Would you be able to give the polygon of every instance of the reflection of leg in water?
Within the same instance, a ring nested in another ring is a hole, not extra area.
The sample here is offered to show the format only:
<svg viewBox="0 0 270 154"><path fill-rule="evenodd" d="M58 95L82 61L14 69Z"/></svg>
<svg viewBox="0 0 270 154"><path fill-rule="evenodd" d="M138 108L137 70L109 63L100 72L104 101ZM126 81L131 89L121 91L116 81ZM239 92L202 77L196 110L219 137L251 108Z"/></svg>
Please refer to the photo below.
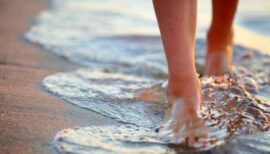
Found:
<svg viewBox="0 0 270 154"><path fill-rule="evenodd" d="M207 76L216 75L220 75L229 71L233 64L233 51L232 47L233 43L233 21L235 14L237 8L238 0L212 0L213 8L213 17L211 27L208 33L208 47L206 63L206 74Z"/></svg>
<svg viewBox="0 0 270 154"><path fill-rule="evenodd" d="M168 1L162 0L153 0L155 10L160 30L168 64L169 75L167 91L167 95L169 106L163 127L159 132L166 137L170 137L175 141L183 144L187 144L194 147L201 139L206 137L208 132L204 124L200 119L201 97L201 90L200 83L197 76L195 68L194 59L195 33L196 31L197 4L197 0L172 0Z"/></svg>

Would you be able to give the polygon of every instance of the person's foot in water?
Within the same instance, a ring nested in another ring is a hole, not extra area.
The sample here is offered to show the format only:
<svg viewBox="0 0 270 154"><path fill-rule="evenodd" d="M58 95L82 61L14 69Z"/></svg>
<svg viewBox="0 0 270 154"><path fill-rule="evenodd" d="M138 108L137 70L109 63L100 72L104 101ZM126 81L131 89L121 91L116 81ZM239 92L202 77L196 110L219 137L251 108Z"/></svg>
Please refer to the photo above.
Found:
<svg viewBox="0 0 270 154"><path fill-rule="evenodd" d="M208 43L208 47L205 66L205 75L208 76L217 75L221 75L225 73L228 73L233 67L233 36L234 38L233 29L233 21L237 7L238 1L236 0L222 0L216 1L212 0L213 10L213 17L210 30L208 32L207 39Z"/></svg>
<svg viewBox="0 0 270 154"><path fill-rule="evenodd" d="M163 124L160 129L160 135L162 139L167 139L172 142L186 145L190 147L203 147L208 144L205 139L208 137L209 132L207 128L204 124L204 122L201 118L200 114L201 106L201 91L200 82L198 78L196 72L190 71L191 73L186 74L182 74L176 78L169 78L167 90L167 95L169 107L165 116Z"/></svg>
<svg viewBox="0 0 270 154"><path fill-rule="evenodd" d="M166 116L164 119L164 123L160 129L159 133L161 138L171 141L175 143L184 144L192 147L196 146L198 142L200 142L202 138L206 138L208 134L208 131L200 117L201 97L201 90L200 83L197 76L194 60L194 51L196 27L197 0L172 0L168 1L160 0L154 0L153 2L160 30L168 64L169 75L167 91L167 95L169 106Z"/></svg>
<svg viewBox="0 0 270 154"><path fill-rule="evenodd" d="M205 75L208 76L212 76L212 75L216 76L224 74L229 72L233 67L233 43L232 45L233 34L229 35L226 41L227 42L216 43L217 41L218 40L214 38L220 36L212 36L211 29L208 34L208 48L206 57L205 70Z"/></svg>
<svg viewBox="0 0 270 154"><path fill-rule="evenodd" d="M194 59L194 54L197 11L197 0L172 0L168 1L162 0L153 0L153 2L159 26L168 65L169 79L168 78L167 96L169 107L165 117L164 122L159 131L160 136L173 142L190 146L190 147L205 146L208 144L204 139L208 137L209 132L200 115L202 99L201 98L201 89L199 80L197 76ZM209 31L208 45L209 43L207 65L208 70L207 75L217 75L228 71L231 64L231 56L232 50L226 50L216 50L216 48L212 48L215 41L211 42L212 38ZM215 1L213 0L214 14L218 14L219 12L215 7L220 6L215 3L222 3L222 5L226 6L225 13L234 15L236 6L234 7L228 5L233 5L236 0L223 0ZM226 31L226 27L232 27L232 21L229 22L223 18L227 18L224 13L220 13L222 18L221 21L224 23L215 24L213 20L211 29L216 30L215 28L221 28L223 24L225 29L221 29L221 31ZM212 39L216 40L216 32L213 32L215 37ZM221 38L223 33L218 33ZM219 61L215 61L215 59L220 59ZM214 67L218 63L218 67Z"/></svg>

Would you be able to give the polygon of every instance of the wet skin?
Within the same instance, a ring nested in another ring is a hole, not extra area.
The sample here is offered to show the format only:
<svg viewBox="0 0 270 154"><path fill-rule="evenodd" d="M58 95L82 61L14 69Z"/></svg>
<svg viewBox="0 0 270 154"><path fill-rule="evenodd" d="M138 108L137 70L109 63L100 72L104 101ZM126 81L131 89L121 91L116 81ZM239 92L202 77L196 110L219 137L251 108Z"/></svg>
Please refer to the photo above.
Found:
<svg viewBox="0 0 270 154"><path fill-rule="evenodd" d="M167 96L169 107L162 126L159 132L161 138L170 140L174 142L192 147L202 147L208 144L203 140L208 137L209 132L200 116L201 104L201 87L197 75L194 63L194 53L197 13L197 0L173 0L169 1L161 0L153 0L153 2L165 52L168 65L169 75L167 91ZM205 75L209 76L214 75L220 75L229 71L232 67L232 46L233 40L232 25L238 2L237 0L223 0L215 1L213 0L213 18L211 27L208 33L208 48L206 62L206 70Z"/></svg>

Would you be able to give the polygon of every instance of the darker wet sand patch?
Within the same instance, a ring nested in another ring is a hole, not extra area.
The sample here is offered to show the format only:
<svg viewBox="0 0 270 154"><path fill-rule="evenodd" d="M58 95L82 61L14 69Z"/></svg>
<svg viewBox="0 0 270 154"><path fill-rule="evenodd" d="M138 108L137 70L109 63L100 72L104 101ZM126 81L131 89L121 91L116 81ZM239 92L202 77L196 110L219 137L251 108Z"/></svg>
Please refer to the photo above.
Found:
<svg viewBox="0 0 270 154"><path fill-rule="evenodd" d="M18 153L23 151L25 153L53 153L55 152L51 146L49 146L51 140L58 130L75 125L93 124L112 123L112 120L107 120L101 116L83 110L64 103L40 89L39 83L47 75L52 74L58 71L66 71L75 69L76 66L67 63L57 57L41 51L41 50L26 43L22 38L23 33L28 29L33 18L38 12L46 8L48 2L44 0L9 0L0 2L0 16L1 20L0 25L0 98L0 145L1 153ZM85 117L91 117L86 120Z"/></svg>

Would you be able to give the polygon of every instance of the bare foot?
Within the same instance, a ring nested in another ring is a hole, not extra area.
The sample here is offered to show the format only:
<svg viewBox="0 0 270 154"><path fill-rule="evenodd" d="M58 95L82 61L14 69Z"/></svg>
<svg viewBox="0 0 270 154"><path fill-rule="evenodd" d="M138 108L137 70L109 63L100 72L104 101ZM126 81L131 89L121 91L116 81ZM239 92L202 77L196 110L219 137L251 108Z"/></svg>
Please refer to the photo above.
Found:
<svg viewBox="0 0 270 154"><path fill-rule="evenodd" d="M168 99L169 107L164 119L164 122L160 129L159 134L161 138L173 143L184 145L191 147L203 147L207 145L207 143L204 139L208 138L208 130L200 116L201 100L201 92L200 83L195 73L195 75L185 77L181 77L175 80L169 80L167 91L167 95Z"/></svg>
<svg viewBox="0 0 270 154"><path fill-rule="evenodd" d="M221 75L227 73L233 68L232 55L232 49L227 49L227 51L217 51L211 52L213 51L208 51L206 61L206 68L205 72L206 76L212 76L212 75L216 76Z"/></svg>
<svg viewBox="0 0 270 154"><path fill-rule="evenodd" d="M208 49L206 59L205 75L208 76L212 76L212 75L216 76L224 74L229 72L233 67L233 31L231 31L230 34L223 35L225 36L218 35L210 30L208 34Z"/></svg>

